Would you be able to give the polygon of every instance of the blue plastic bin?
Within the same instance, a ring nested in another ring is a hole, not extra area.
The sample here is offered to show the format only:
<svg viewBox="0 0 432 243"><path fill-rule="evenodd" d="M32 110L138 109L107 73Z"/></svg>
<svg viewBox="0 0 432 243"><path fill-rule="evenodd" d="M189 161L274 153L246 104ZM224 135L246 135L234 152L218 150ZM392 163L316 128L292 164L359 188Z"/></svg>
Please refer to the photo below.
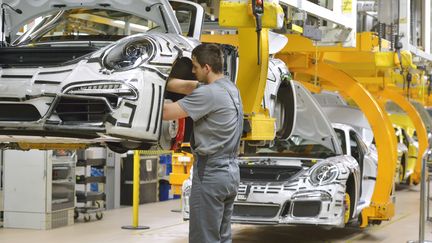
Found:
<svg viewBox="0 0 432 243"><path fill-rule="evenodd" d="M161 155L159 164L160 163L164 169L164 176L169 175L172 171L172 159L171 154L166 154L168 155Z"/></svg>
<svg viewBox="0 0 432 243"><path fill-rule="evenodd" d="M90 170L91 176L103 176L104 174L104 173L103 169L99 169L97 168L91 167L91 172ZM98 183L91 183L90 186L90 191L95 192L99 192Z"/></svg>

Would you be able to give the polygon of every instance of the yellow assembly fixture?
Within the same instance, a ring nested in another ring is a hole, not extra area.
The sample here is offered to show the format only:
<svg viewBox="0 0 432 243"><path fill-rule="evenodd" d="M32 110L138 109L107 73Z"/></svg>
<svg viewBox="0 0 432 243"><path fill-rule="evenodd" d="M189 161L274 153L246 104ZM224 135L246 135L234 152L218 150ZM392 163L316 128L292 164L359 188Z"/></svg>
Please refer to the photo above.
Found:
<svg viewBox="0 0 432 243"><path fill-rule="evenodd" d="M417 134L419 146L418 150L418 154L423 154L426 150L428 146L428 140L427 135L426 128L419 114L412 104L404 97L396 92L389 89L386 89L377 94L384 99L390 100L397 104L401 109L405 111L411 120L412 124L413 124ZM420 181L422 157L418 156L414 171L411 177L411 181L415 184L418 184Z"/></svg>
<svg viewBox="0 0 432 243"><path fill-rule="evenodd" d="M389 220L394 214L394 204L391 198L396 167L397 155L397 144L392 125L388 117L374 98L366 89L354 79L342 71L322 62L313 62L311 61L307 67L299 68L301 67L290 68L291 72L313 75L317 75L322 82L334 86L337 90L341 90L354 100L359 107L365 114L372 128L374 134L379 156L377 178L374 191L372 198L371 206L362 211L362 222L361 227L366 227L371 222L385 220ZM314 65L318 65L319 72L316 74Z"/></svg>
<svg viewBox="0 0 432 243"><path fill-rule="evenodd" d="M418 70L413 61L411 53L406 51L398 52L390 51L391 43L378 37L376 33L366 32L357 34L356 47L344 47L340 44L333 46L315 46L313 41L297 34L288 34L289 43L275 56L285 62L297 81L301 81L311 92L319 92L323 90L337 90L343 95L351 98L365 114L370 124L374 134L378 153L378 174L370 207L363 209L361 217L361 227L365 227L371 223L378 223L384 220L389 220L394 214L393 188L397 161L397 143L392 124L382 103L387 100L391 100L397 103L412 118L414 126L419 136L419 155L427 146L426 131L420 117L409 102L413 100L428 104L427 84L424 71ZM239 47L240 64L237 84L241 92L246 118L252 124L252 130L244 140L272 140L274 136L274 127L269 125L274 123L268 115L268 111L261 108L267 73L268 49L268 29L273 27L264 25L278 25L279 7L275 5L266 5L263 17L263 27L260 37L260 55L261 63L257 66L257 55L255 51L257 44L255 19L250 10L250 1L231 1L225 0L220 3L220 17L219 22L222 27L233 27L238 29L238 35L202 35L202 41L230 44ZM413 181L419 180L420 170L416 166Z"/></svg>
<svg viewBox="0 0 432 243"><path fill-rule="evenodd" d="M182 187L183 183L190 175L190 170L193 164L194 160L193 155L190 150L190 143L183 143L181 146L181 152L174 152L172 155L172 172L169 176L169 182L172 187L172 191L174 195L182 195Z"/></svg>
<svg viewBox="0 0 432 243"><path fill-rule="evenodd" d="M352 48L345 48L341 46L329 46L315 47L313 41L298 35L287 35L289 42L282 51L278 53L277 57L283 60L294 74L294 79L301 81L311 90L316 89L338 90L342 95L350 97L365 114L373 130L377 146L379 160L378 165L378 174L371 206L362 211L362 228L370 222L388 220L394 213L394 205L391 200L391 196L397 160L397 144L392 125L381 103L389 99L397 103L412 119L419 138L419 155L427 146L426 131L419 115L409 101L414 100L421 102L428 101L426 95L427 85L424 72L420 71L413 63L411 53L403 51L399 53L391 51L389 42L378 38L375 33L367 32L357 34L357 46ZM413 178L414 183L419 179L420 167L416 168ZM375 100L380 97L384 100Z"/></svg>
<svg viewBox="0 0 432 243"><path fill-rule="evenodd" d="M279 4L272 2L264 2L264 10L262 16L254 15L254 4L250 1L236 1L222 0L220 3L219 25L223 27L233 27L238 29L237 43L239 47L239 72L237 78L237 87L239 88L242 99L245 118L251 123L251 131L242 139L249 140L273 140L275 136L274 123L274 119L269 116L267 111L261 109L261 103L263 98L267 76L269 54L268 33L269 29L280 28L283 23L283 10ZM204 36L202 40L207 39ZM261 129L265 126L265 130ZM261 18L258 22L258 17Z"/></svg>

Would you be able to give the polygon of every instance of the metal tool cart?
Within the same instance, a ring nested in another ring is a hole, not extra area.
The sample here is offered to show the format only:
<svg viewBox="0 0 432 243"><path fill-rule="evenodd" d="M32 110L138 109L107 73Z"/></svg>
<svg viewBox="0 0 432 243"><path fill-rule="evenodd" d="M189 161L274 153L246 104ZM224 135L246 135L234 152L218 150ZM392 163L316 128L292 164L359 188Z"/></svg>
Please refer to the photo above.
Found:
<svg viewBox="0 0 432 243"><path fill-rule="evenodd" d="M105 175L106 155L104 148L90 148L86 150L80 150L78 153L77 167L82 167L83 173L76 175L76 182L77 186L76 195L76 201L79 206L75 207L74 218L78 219L80 214L83 214L84 221L87 222L91 220L91 214L99 221L103 218L103 212L105 209L105 204L106 196L104 186L106 179ZM97 183L98 191L91 191L89 185L92 183ZM98 169L104 172L100 175L95 175L90 172L94 169ZM77 190L79 186L83 190Z"/></svg>

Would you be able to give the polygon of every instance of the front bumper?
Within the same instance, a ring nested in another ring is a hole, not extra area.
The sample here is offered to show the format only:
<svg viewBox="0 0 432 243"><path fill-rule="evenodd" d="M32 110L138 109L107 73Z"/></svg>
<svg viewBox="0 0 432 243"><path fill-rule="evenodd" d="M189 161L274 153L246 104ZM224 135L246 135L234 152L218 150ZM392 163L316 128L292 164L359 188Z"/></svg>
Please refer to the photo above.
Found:
<svg viewBox="0 0 432 243"><path fill-rule="evenodd" d="M234 208L231 220L233 223L244 224L269 225L317 225L337 227L344 227L344 205L343 200L345 195L342 184L335 183L315 190L306 190L294 189L295 185L289 186L259 185L251 186L249 194L245 197L244 196L248 186L243 184L240 185L238 194L234 203ZM182 206L183 204L182 212L184 221L189 219L189 196L191 183L188 179L183 185Z"/></svg>
<svg viewBox="0 0 432 243"><path fill-rule="evenodd" d="M280 185L280 189L272 185L270 191L268 184L263 192L264 186L256 186L256 188L252 188L246 200L240 200L243 191L245 186L241 185L239 189L239 193L234 204L234 210L232 218L232 223L251 224L304 224L343 227L344 213L344 202L343 204L344 193L339 184L333 184L324 188L304 190L293 190ZM257 193L254 189L258 189ZM329 190L331 186L333 189Z"/></svg>
<svg viewBox="0 0 432 243"><path fill-rule="evenodd" d="M42 137L45 143L71 142L75 139L79 139L83 142L128 141L136 142L155 143L159 137L164 96L165 80L152 70L139 68L123 72L106 74L99 71L102 67L97 63L89 63L85 61L73 65L47 68L9 68L0 70L0 142L40 142ZM123 83L136 91L137 97L133 100L120 98L113 101L111 94L100 95L100 89L108 87L110 83L115 84ZM84 84L94 86L95 94L82 95L69 94L65 91L67 87L76 87Z"/></svg>

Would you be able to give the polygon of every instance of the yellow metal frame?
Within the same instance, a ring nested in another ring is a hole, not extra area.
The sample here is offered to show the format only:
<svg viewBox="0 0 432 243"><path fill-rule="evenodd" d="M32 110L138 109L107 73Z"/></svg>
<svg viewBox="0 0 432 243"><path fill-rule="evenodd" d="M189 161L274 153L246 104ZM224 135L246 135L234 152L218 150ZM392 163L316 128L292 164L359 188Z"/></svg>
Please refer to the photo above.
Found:
<svg viewBox="0 0 432 243"><path fill-rule="evenodd" d="M238 1L234 2L221 0L219 7L219 25L222 26L227 27L244 28L255 27L255 20L252 14L252 7L251 0L247 1ZM278 23L278 18L283 16L283 10L281 6L276 2L272 2L264 1L264 13L262 17L262 28L280 28L282 23Z"/></svg>
<svg viewBox="0 0 432 243"><path fill-rule="evenodd" d="M343 90L346 94L354 100L359 107L365 114L372 128L374 134L378 152L379 159L378 166L377 178L370 208L364 209L362 213L362 228L368 225L369 220L389 220L394 214L394 205L391 198L396 167L397 155L397 143L392 124L385 112L369 92L353 78L342 71L320 61L315 64L311 62L305 67L298 67L290 68L290 70L296 73L301 73L311 75L316 75L320 78L320 82L325 82L330 84L339 90ZM318 73L315 72L318 68Z"/></svg>
<svg viewBox="0 0 432 243"><path fill-rule="evenodd" d="M427 146L427 140L426 131L420 117L404 95L423 103L428 101L425 90L425 83L421 81L421 72L417 71L413 80L414 87L410 87L410 94L400 86L409 68L412 72L416 67L412 63L410 53L400 53L403 60L403 66L401 66L397 53L388 51L380 52L378 46L388 50L389 42L379 40L375 33L362 33L357 35L357 46L352 48L344 48L340 46L322 47L315 47L313 41L297 35L288 35L289 42L282 51L278 53L277 57L285 61L290 70L295 72L295 78L304 81L308 88L336 90L340 91L343 95L351 97L365 114L372 128L376 140L379 160L377 181L372 199L371 207L364 209L362 213L362 227L366 226L370 220L387 220L394 215L394 205L391 201L391 196L397 160L397 144L392 125L381 103L376 102L371 94L393 100L404 110L409 114L415 124L415 128L419 131L419 155ZM421 158L417 158L416 168L413 177L414 182L419 181ZM396 69L403 70L401 75Z"/></svg>
<svg viewBox="0 0 432 243"><path fill-rule="evenodd" d="M245 114L258 113L260 112L261 104L263 98L267 78L269 54L268 33L268 29L263 29L261 33L261 63L257 65L257 37L255 28L239 28L238 32L239 46L239 69L237 81L237 85L242 96L243 108Z"/></svg>
<svg viewBox="0 0 432 243"><path fill-rule="evenodd" d="M257 41L257 36L255 28L241 28L238 30L239 52L239 70L236 84L239 89L242 99L244 115L249 121L251 125L251 130L243 140L273 140L275 136L275 132L274 127L275 119L269 116L268 111L261 108L267 78L269 54L268 32L269 30L264 28L261 32L260 51L260 64L258 64Z"/></svg>
<svg viewBox="0 0 432 243"><path fill-rule="evenodd" d="M388 89L387 89L378 93L379 96L385 99L391 100L394 102L406 112L410 118L416 130L419 144L419 150L417 154L422 155L426 150L428 146L428 142L426 128L422 120L420 115L410 102L404 97L396 92ZM418 184L420 181L422 160L421 156L417 156L417 160L414 172L411 178L414 184Z"/></svg>
<svg viewBox="0 0 432 243"><path fill-rule="evenodd" d="M263 97L267 78L269 54L268 32L270 28L277 28L281 23L278 22L283 14L283 10L279 4L270 2L264 2L264 13L262 17L262 29L258 37L256 30L256 20L252 13L251 1L246 1L234 2L221 0L220 4L219 25L223 27L233 27L238 28L238 33L237 37L229 36L230 35L217 37L203 36L202 40L229 44L233 44L239 47L239 70L236 84L239 89L241 95L245 117L251 124L251 131L242 139L247 140L273 140L275 136L274 124L275 120L269 116L268 110L262 110L261 105ZM260 51L258 53L258 42ZM260 61L258 64L258 54Z"/></svg>

